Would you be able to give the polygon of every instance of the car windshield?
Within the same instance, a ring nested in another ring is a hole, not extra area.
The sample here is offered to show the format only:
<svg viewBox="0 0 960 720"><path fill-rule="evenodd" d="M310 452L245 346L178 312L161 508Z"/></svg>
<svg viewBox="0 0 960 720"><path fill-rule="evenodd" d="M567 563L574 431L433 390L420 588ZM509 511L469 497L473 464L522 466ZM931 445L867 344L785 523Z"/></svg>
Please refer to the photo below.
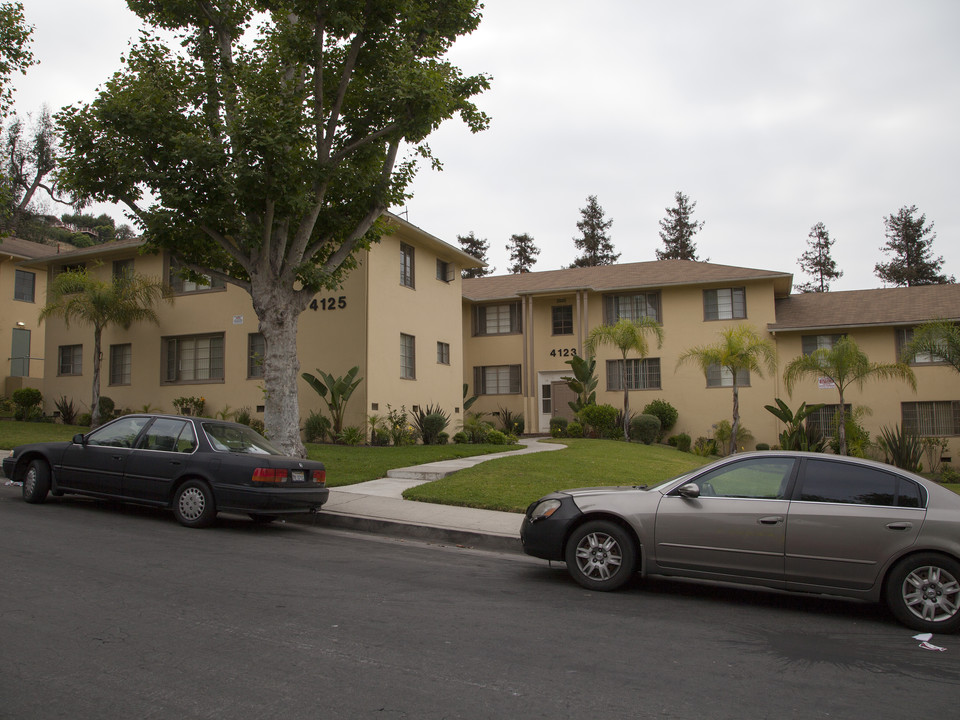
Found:
<svg viewBox="0 0 960 720"><path fill-rule="evenodd" d="M222 452L232 452L263 455L281 455L284 454L262 436L248 427L232 424L212 422L203 422L202 427L213 449Z"/></svg>

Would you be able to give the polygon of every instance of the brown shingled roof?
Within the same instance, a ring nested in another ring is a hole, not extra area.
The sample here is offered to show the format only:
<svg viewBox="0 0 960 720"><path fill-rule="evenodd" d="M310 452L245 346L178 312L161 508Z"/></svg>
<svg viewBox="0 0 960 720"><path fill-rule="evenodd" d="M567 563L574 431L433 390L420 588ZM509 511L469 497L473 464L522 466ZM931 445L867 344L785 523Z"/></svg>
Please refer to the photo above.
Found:
<svg viewBox="0 0 960 720"><path fill-rule="evenodd" d="M57 253L57 247L53 245L47 245L34 242L13 237L0 238L0 254L6 254L18 259L29 260L58 254Z"/></svg>
<svg viewBox="0 0 960 720"><path fill-rule="evenodd" d="M776 300L776 322L768 325L769 330L821 329L880 325L909 325L936 319L960 320L960 284L950 284L837 292L798 294Z"/></svg>
<svg viewBox="0 0 960 720"><path fill-rule="evenodd" d="M463 279L463 295L465 299L476 302L515 298L522 295L566 292L581 289L587 289L599 292L639 288L658 288L671 285L707 284L772 278L775 282L777 295L788 295L792 282L792 274L788 273L682 260L664 260L506 275Z"/></svg>

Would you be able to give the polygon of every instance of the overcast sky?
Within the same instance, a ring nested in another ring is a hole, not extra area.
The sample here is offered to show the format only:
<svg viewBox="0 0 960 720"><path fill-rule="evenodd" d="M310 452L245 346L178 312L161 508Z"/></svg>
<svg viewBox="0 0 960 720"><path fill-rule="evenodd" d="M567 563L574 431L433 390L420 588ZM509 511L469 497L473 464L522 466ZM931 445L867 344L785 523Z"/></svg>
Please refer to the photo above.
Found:
<svg viewBox="0 0 960 720"><path fill-rule="evenodd" d="M487 0L480 29L456 45L451 58L468 73L490 73L493 87L476 101L492 118L490 130L473 136L458 120L448 122L429 141L445 171L421 170L404 215L410 222L456 246L456 235L472 232L490 242L489 262L503 275L509 263L506 244L511 234L529 232L542 252L533 270L552 270L569 265L577 255L573 240L587 195L595 195L613 225L609 233L622 262L653 260L661 243L658 224L678 189L698 203L694 217L707 223L696 239L699 257L713 262L794 273L796 283L808 279L797 266L813 224L823 221L835 242L832 253L845 275L831 286L835 290L881 287L873 265L884 260L884 217L913 204L935 224L934 254L944 257L943 272L960 278L960 92L958 87L960 4L957 0L592 0ZM16 108L20 112L92 100L97 87L110 76L139 25L122 0L26 0L25 13L35 27L33 51L41 63L16 81Z"/></svg>

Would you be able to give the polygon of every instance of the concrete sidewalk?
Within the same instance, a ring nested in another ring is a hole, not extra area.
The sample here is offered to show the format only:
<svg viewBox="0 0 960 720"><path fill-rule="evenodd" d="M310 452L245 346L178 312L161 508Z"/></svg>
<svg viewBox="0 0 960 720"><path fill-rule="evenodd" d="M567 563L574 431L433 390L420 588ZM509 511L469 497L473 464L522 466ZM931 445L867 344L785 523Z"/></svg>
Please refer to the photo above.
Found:
<svg viewBox="0 0 960 720"><path fill-rule="evenodd" d="M519 537L522 514L493 511L404 500L401 493L408 488L445 477L457 471L497 458L562 449L563 445L539 443L537 438L525 438L520 441L525 447L520 450L443 461L389 471L386 478L331 489L329 499L319 514L303 521L312 524L381 533L389 535L506 552L522 552Z"/></svg>

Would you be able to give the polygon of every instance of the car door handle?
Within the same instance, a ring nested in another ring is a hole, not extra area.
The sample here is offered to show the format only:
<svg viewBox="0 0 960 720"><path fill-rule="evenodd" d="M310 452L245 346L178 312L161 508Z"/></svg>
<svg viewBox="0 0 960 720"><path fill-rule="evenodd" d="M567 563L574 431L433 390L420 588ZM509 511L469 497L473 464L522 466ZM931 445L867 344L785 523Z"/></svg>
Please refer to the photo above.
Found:
<svg viewBox="0 0 960 720"><path fill-rule="evenodd" d="M758 519L758 524L771 525L775 525L783 522L784 519L783 516L766 516Z"/></svg>
<svg viewBox="0 0 960 720"><path fill-rule="evenodd" d="M900 531L912 529L913 523L906 521L896 522L887 524L886 528L893 530L900 530Z"/></svg>

